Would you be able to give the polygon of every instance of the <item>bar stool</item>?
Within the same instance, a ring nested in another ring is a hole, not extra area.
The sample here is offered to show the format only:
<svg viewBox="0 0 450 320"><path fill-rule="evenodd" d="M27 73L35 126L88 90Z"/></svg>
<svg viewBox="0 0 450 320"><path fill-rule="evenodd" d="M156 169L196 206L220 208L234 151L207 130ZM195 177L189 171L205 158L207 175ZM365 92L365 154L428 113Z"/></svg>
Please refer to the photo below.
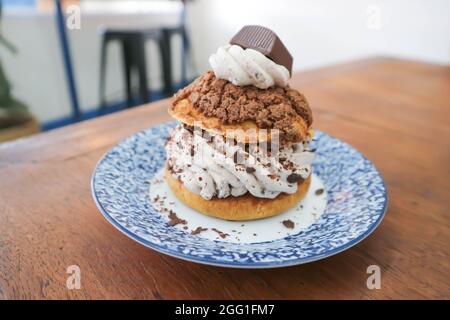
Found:
<svg viewBox="0 0 450 320"><path fill-rule="evenodd" d="M157 45L159 49L162 68L164 87L164 93L169 96L172 92L171 64L170 45L166 33L163 29L124 30L110 29L105 28L101 30L102 39L101 48L100 75L100 106L101 110L106 109L105 83L106 77L107 53L107 47L110 42L115 41L119 41L122 49L124 73L124 81L126 89L127 108L134 105L133 99L134 93L131 84L131 77L133 72L137 73L139 81L139 103L145 103L149 101L149 89L147 77L147 67L145 51L145 45L147 41L154 41Z"/></svg>

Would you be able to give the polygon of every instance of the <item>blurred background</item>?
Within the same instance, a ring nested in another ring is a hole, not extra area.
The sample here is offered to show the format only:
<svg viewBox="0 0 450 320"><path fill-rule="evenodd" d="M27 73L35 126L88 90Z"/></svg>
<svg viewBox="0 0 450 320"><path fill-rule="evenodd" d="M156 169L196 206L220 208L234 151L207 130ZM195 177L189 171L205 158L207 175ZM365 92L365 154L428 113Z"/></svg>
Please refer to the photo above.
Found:
<svg viewBox="0 0 450 320"><path fill-rule="evenodd" d="M341 0L197 0L187 1L165 0L73 0L69 1L47 0L1 0L0 35L0 142L92 118L170 96L178 89L209 68L207 57L232 37L245 24L259 24L269 27L279 35L294 57L294 70L299 71L376 56L387 56L450 65L450 0L371 0Z"/></svg>

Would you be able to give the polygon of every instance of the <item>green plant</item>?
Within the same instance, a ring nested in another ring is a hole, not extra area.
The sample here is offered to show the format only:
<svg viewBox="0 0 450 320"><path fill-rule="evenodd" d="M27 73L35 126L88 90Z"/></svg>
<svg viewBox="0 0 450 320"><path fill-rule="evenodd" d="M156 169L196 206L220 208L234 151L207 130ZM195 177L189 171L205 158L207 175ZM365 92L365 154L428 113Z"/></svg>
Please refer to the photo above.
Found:
<svg viewBox="0 0 450 320"><path fill-rule="evenodd" d="M0 129L6 128L14 126L19 125L30 120L31 116L29 112L27 107L21 102L14 98L11 91L11 86L7 78L0 60ZM13 53L16 53L16 50L12 44L4 38L0 25L0 45L1 45ZM0 1L0 20L1 22L2 8L2 4L1 0Z"/></svg>

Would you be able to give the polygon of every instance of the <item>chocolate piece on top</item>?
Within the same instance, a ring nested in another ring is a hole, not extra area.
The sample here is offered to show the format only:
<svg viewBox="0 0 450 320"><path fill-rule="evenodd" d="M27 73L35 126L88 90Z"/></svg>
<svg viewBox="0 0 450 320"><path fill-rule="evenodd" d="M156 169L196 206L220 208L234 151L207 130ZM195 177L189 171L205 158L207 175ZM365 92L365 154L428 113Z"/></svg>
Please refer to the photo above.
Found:
<svg viewBox="0 0 450 320"><path fill-rule="evenodd" d="M245 49L250 48L259 51L276 63L285 66L291 74L292 72L292 67L293 59L291 55L279 38L272 30L261 26L253 25L244 26L230 41L230 44L240 46Z"/></svg>

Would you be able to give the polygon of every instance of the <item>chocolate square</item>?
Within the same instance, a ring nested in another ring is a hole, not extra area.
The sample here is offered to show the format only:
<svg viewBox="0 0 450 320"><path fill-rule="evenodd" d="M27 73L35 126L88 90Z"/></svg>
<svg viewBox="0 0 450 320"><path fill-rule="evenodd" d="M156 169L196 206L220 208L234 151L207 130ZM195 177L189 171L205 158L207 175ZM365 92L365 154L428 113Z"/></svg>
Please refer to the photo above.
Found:
<svg viewBox="0 0 450 320"><path fill-rule="evenodd" d="M251 48L260 52L278 64L285 66L291 74L292 71L293 58L278 36L271 30L261 26L253 25L244 26L230 41L230 44L238 45L246 49Z"/></svg>

